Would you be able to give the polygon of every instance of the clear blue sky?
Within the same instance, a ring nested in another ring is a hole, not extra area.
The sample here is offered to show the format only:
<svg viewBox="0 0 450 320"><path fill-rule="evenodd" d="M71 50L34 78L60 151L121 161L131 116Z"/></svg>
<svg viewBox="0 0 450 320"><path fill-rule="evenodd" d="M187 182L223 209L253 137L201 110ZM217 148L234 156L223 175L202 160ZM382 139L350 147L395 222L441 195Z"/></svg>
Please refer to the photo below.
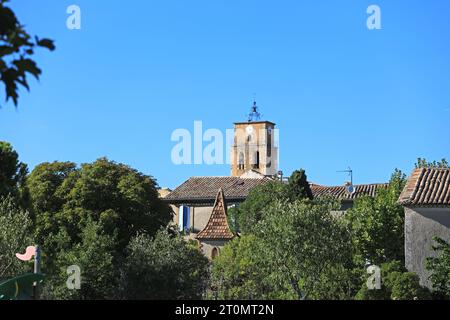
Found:
<svg viewBox="0 0 450 320"><path fill-rule="evenodd" d="M202 120L205 128L231 129L233 122L243 120L251 105L254 93L265 119L276 122L280 131L280 162L285 173L304 167L311 181L328 185L342 184L348 177L335 171L353 167L356 183L385 182L396 167L409 173L418 156L433 160L450 157L450 1L314 0L201 0L127 1L57 0L23 1L13 0L11 5L31 33L56 40L57 50L52 53L43 50L35 57L44 71L40 81L31 81L31 93L22 90L18 110L11 103L5 104L2 90L0 116L0 140L10 141L30 168L43 161L68 160L79 163L90 162L102 156L127 164L155 177L161 186L175 187L190 176L229 175L228 165L176 166L171 163L171 132L179 127L192 130L194 120ZM382 30L369 31L366 27L366 10L369 4L378 4L382 11ZM82 9L82 30L66 29L66 8L73 3Z"/></svg>

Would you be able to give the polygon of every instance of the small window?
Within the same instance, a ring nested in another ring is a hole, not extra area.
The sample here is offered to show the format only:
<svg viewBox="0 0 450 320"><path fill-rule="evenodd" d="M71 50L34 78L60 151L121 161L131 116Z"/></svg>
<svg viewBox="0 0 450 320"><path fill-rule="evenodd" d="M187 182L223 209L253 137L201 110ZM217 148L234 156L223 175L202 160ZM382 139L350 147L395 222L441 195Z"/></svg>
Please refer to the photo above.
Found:
<svg viewBox="0 0 450 320"><path fill-rule="evenodd" d="M259 169L260 165L260 154L258 150L255 155L255 159L256 158L252 167L254 168L252 169Z"/></svg>
<svg viewBox="0 0 450 320"><path fill-rule="evenodd" d="M219 249L216 247L215 246L212 250L211 255L211 259L215 259L219 254Z"/></svg>
<svg viewBox="0 0 450 320"><path fill-rule="evenodd" d="M190 228L190 207L183 205L182 204L179 208L179 231L182 232L189 232Z"/></svg>
<svg viewBox="0 0 450 320"><path fill-rule="evenodd" d="M270 157L271 157L272 153L272 138L271 129L269 128L267 136L267 156Z"/></svg>
<svg viewBox="0 0 450 320"><path fill-rule="evenodd" d="M238 169L240 170L244 170L244 154L241 152L239 155L238 165Z"/></svg>

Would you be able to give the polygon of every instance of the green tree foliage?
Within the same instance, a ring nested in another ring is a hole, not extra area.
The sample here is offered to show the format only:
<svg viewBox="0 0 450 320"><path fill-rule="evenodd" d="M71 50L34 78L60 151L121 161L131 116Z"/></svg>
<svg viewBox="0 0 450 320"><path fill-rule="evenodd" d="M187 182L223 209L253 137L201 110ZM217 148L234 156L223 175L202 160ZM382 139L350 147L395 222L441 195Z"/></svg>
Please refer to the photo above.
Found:
<svg viewBox="0 0 450 320"><path fill-rule="evenodd" d="M144 175L126 165L120 164L102 158L91 164L84 164L81 169L79 177L70 191L67 204L67 208L81 208L90 213L94 220L101 220L106 223L117 218L118 235L119 241L126 245L131 238L139 232L145 232L153 236L161 226L166 226L170 220L172 211L159 197L156 181L152 177Z"/></svg>
<svg viewBox="0 0 450 320"><path fill-rule="evenodd" d="M159 198L155 180L125 165L102 158L90 164L83 164L80 168L70 162L43 163L34 169L27 180L27 184L32 202L31 208L37 242L42 246L43 272L50 275L44 294L46 298L77 299L103 299L115 296L114 290L117 286L119 275L118 271L124 259L125 249L132 238L142 232L153 236L158 229L167 225L171 218L172 209ZM65 286L66 268L72 264L81 266L84 281L81 291L70 292Z"/></svg>
<svg viewBox="0 0 450 320"><path fill-rule="evenodd" d="M276 278L290 289L298 299L306 299L313 295L319 299L323 293L319 291L318 283L324 280L331 269L349 263L351 259L350 235L340 220L332 215L331 211L337 208L337 204L323 203L311 203L298 200L292 203L277 202L265 211L265 218L256 229L256 234L261 241L265 250L265 255L267 259L277 271Z"/></svg>
<svg viewBox="0 0 450 320"><path fill-rule="evenodd" d="M6 100L12 99L16 106L18 102L18 86L20 85L29 90L27 78L27 74L32 74L37 80L42 72L38 67L35 61L31 59L37 46L52 50L56 49L52 40L47 39L40 39L37 37L32 38L25 30L18 20L15 14L6 4L9 0L0 0L0 81L4 84L6 92Z"/></svg>
<svg viewBox="0 0 450 320"><path fill-rule="evenodd" d="M86 226L82 229L81 241L73 246L69 245L67 234L60 234L60 250L57 256L55 272L49 275L45 283L43 298L50 299L71 299L82 300L105 299L112 298L116 295L117 279L117 274L116 267L114 263L114 249L117 238L106 234L101 225L91 220L87 222ZM81 286L79 290L68 290L66 283L68 276L66 268L73 265L80 266L81 274Z"/></svg>
<svg viewBox="0 0 450 320"><path fill-rule="evenodd" d="M293 172L291 176L289 177L288 184L289 196L291 200L298 199L305 199L307 198L312 200L313 196L305 171L302 169Z"/></svg>
<svg viewBox="0 0 450 320"><path fill-rule="evenodd" d="M15 255L17 253L24 253L26 248L29 246L34 245L32 235L32 222L29 216L28 212L24 211L17 206L13 198L9 196L7 197L0 197L0 279L32 271L32 264L18 260Z"/></svg>
<svg viewBox="0 0 450 320"><path fill-rule="evenodd" d="M250 233L255 226L263 217L263 210L276 200L286 199L287 195L287 189L286 185L279 181L272 181L256 187L251 190L246 200L237 207L227 211L230 219L229 224L234 230L232 231L239 231L243 233Z"/></svg>
<svg viewBox="0 0 450 320"><path fill-rule="evenodd" d="M429 290L419 284L419 278L416 273L410 272L406 272L402 273L397 273L396 275L392 275L391 286L391 300L431 300L431 295Z"/></svg>
<svg viewBox="0 0 450 320"><path fill-rule="evenodd" d="M178 235L173 236L166 231L159 231L154 238L144 234L140 234L132 239L128 247L128 253L121 272L120 285L120 297L127 299L198 299L202 297L208 282L209 264L208 260L198 249L196 244L187 242Z"/></svg>
<svg viewBox="0 0 450 320"><path fill-rule="evenodd" d="M349 210L345 216L345 220L349 223L350 228L352 232L352 239L355 250L355 256L356 260L360 265L364 265L368 261L373 264L379 264L394 260L404 260L404 212L402 206L397 204L398 198L403 189L406 182L406 177L398 169L393 173L388 188L378 190L375 198L365 197L357 199L353 208Z"/></svg>
<svg viewBox="0 0 450 320"><path fill-rule="evenodd" d="M28 178L27 185L30 191L30 195L31 199L33 212L40 213L38 214L46 213L50 214L61 210L65 202L65 198L67 191L68 177L74 173L76 177L77 169L76 164L72 162L54 162L52 163L43 163L36 166ZM63 185L66 180L67 182Z"/></svg>
<svg viewBox="0 0 450 320"><path fill-rule="evenodd" d="M350 270L351 256L350 235L341 220L332 215L331 210L336 208L338 204L333 204L321 202L313 203L302 199L294 202L276 201L264 209L264 219L259 221L253 230L254 234L232 242L223 249L221 254L214 262L212 277L219 297L236 298L251 298L264 299L269 298L292 299L319 299L323 298L334 299L346 297L351 293L349 280L348 276L336 277L341 271ZM325 284L335 282L335 290L332 294Z"/></svg>
<svg viewBox="0 0 450 320"><path fill-rule="evenodd" d="M432 299L429 290L421 286L419 282L419 278L415 273L409 272L405 269L402 262L397 260L395 260L381 265L381 289L369 289L367 285L366 277L363 283L361 288L354 299L361 300L425 300ZM365 277L370 275L365 274Z"/></svg>
<svg viewBox="0 0 450 320"><path fill-rule="evenodd" d="M0 141L0 197L11 195L21 204L25 204L27 197L27 193L24 187L26 176L28 172L26 164L19 161L19 157L17 153L13 148L9 142Z"/></svg>
<svg viewBox="0 0 450 320"><path fill-rule="evenodd" d="M450 166L447 160L445 159L440 160L442 161L437 161L429 162L424 158L419 158L418 157L417 162L415 165L416 168L450 168Z"/></svg>
<svg viewBox="0 0 450 320"><path fill-rule="evenodd" d="M431 282L433 290L436 297L442 299L450 299L450 244L438 237L434 237L435 245L433 245L432 249L435 253L435 257L430 257L426 259L426 267L431 273L429 278Z"/></svg>
<svg viewBox="0 0 450 320"><path fill-rule="evenodd" d="M248 300L257 299L278 299L292 297L283 295L284 287L277 287L277 283L271 280L271 270L263 254L261 245L258 238L255 235L249 234L236 238L230 242L221 250L220 254L213 262L211 277L211 288L212 286L211 298L218 299L230 299L239 300L244 299Z"/></svg>
<svg viewBox="0 0 450 320"><path fill-rule="evenodd" d="M75 243L79 241L81 232L85 222L91 219L102 224L109 235L118 235L117 247L119 250L125 248L131 238L139 232L155 233L161 226L165 226L171 218L171 209L159 199L156 181L151 177L144 175L125 165L116 163L105 158L101 158L91 164L83 164L79 169L73 163L67 162L44 163L36 167L30 175L28 184L33 205L33 214L36 220L37 240L43 243L50 241L48 234L56 235L63 227Z"/></svg>
<svg viewBox="0 0 450 320"><path fill-rule="evenodd" d="M280 181L272 181L254 188L250 192L246 200L236 208L234 208L228 212L229 216L229 223L234 232L239 231L243 233L250 233L255 226L263 217L264 208L267 207L277 200L286 200L293 201L301 199L312 199L313 197L304 169L300 169L293 172L287 184Z"/></svg>

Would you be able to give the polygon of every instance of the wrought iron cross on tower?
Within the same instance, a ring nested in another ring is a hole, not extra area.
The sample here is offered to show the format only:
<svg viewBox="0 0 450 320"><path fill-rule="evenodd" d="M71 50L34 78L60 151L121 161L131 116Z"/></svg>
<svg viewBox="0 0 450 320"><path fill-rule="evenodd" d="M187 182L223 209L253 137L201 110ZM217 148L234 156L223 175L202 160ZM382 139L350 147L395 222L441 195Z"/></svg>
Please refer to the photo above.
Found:
<svg viewBox="0 0 450 320"><path fill-rule="evenodd" d="M248 122L259 121L261 119L261 115L258 111L258 108L256 104L256 101L254 101L250 112L248 116Z"/></svg>

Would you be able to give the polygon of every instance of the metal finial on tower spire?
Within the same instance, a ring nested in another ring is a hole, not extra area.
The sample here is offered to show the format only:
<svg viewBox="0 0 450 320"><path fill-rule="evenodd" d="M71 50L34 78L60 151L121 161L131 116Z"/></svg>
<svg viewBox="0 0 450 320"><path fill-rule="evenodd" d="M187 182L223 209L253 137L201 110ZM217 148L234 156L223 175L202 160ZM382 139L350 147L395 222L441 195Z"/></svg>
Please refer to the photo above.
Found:
<svg viewBox="0 0 450 320"><path fill-rule="evenodd" d="M256 101L254 101L250 112L248 116L248 122L250 122L257 121L261 119L261 115L258 111L258 108L256 104Z"/></svg>

